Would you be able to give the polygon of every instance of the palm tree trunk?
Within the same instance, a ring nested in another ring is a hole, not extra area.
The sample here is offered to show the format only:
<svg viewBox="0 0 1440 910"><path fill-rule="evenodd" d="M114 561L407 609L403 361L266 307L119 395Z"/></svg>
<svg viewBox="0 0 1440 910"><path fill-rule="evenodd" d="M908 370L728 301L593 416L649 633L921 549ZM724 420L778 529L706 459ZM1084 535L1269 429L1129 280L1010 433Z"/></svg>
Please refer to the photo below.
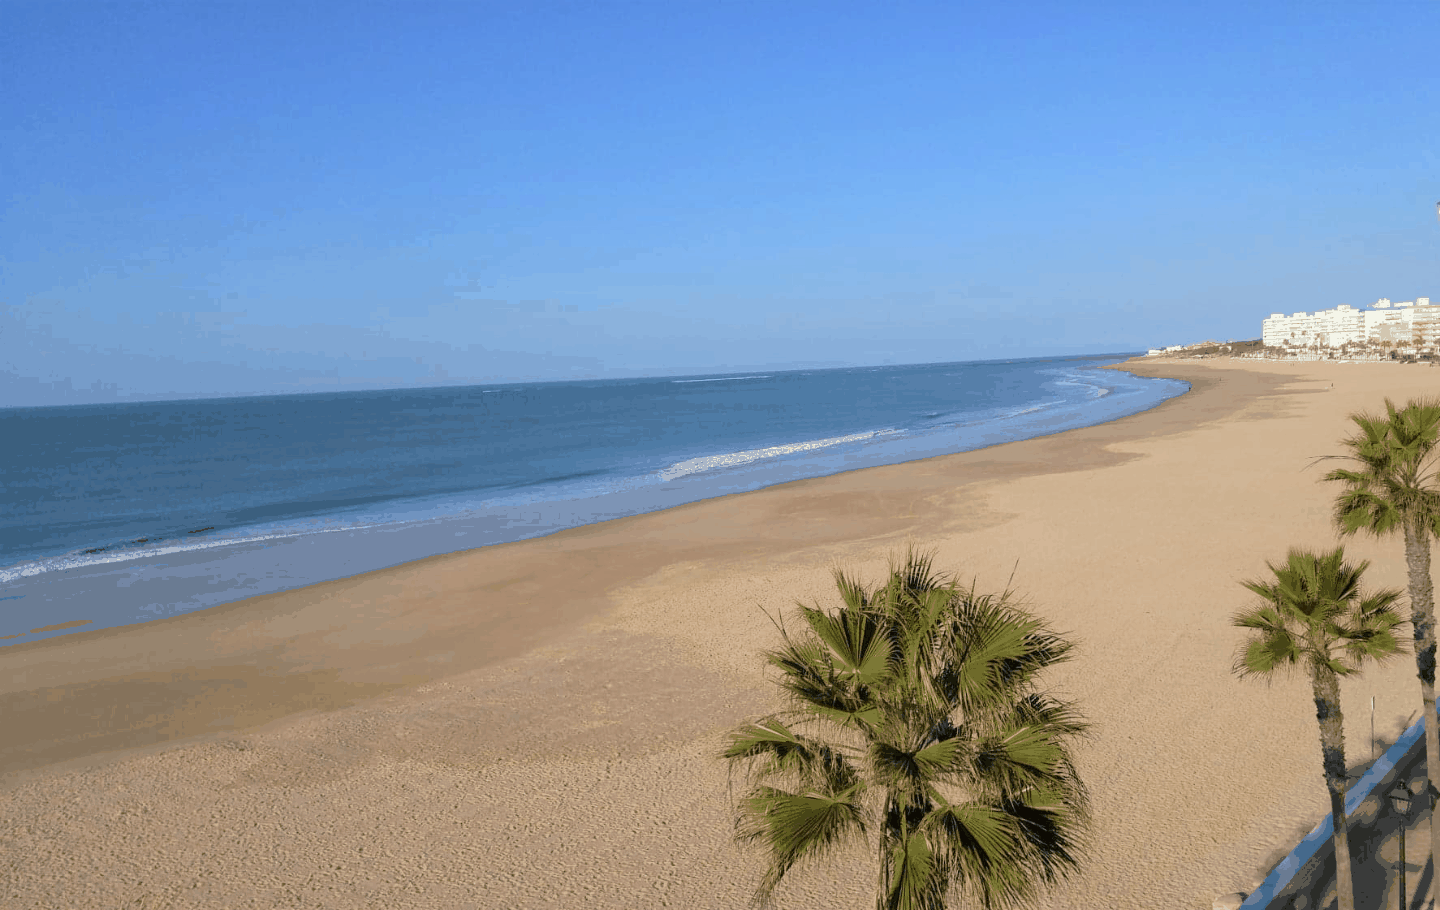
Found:
<svg viewBox="0 0 1440 910"><path fill-rule="evenodd" d="M1435 680L1436 666L1436 639L1433 588L1430 571L1431 556L1428 529L1417 522L1406 526L1405 545L1417 671L1421 689L1426 753L1427 793L1430 797L1430 816L1432 851L1432 861L1435 869L1440 869L1440 812L1434 802L1435 782L1440 772L1440 732L1437 728ZM1432 881L1432 898L1436 886Z"/></svg>
<svg viewBox="0 0 1440 910"><path fill-rule="evenodd" d="M879 858L882 878L880 891L876 899L876 910L886 910L892 881L893 868L891 850L891 829L890 818L894 805L893 797L887 794L884 810L881 817L879 844Z"/></svg>
<svg viewBox="0 0 1440 910"><path fill-rule="evenodd" d="M1335 857L1337 900L1339 910L1355 910L1352 859L1348 842L1348 822L1344 806L1347 780L1344 753L1343 722L1340 705L1338 678L1327 668L1312 665L1311 670L1314 698L1319 724L1324 776L1331 801Z"/></svg>

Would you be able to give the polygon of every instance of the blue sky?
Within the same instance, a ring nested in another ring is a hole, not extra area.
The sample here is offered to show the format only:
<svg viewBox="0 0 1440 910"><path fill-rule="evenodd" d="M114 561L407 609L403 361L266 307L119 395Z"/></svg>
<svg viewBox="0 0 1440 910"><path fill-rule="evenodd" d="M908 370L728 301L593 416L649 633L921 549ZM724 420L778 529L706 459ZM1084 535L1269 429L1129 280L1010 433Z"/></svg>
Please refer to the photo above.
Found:
<svg viewBox="0 0 1440 910"><path fill-rule="evenodd" d="M738 370L793 365L906 363L1121 351L1207 339L1256 338L1267 314L1440 294L1440 125L1440 69L1433 64L1440 4L912 4L629 2L602 3L0 3L0 405Z"/></svg>

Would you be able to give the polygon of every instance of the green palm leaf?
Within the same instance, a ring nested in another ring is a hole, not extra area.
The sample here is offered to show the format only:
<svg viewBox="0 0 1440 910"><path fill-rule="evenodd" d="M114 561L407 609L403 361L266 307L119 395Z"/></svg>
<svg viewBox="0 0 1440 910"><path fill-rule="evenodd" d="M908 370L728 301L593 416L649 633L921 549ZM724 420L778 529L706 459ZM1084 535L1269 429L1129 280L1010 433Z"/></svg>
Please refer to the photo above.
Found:
<svg viewBox="0 0 1440 910"><path fill-rule="evenodd" d="M967 751L964 742L957 737L929 744L914 754L914 761L921 775L927 778L933 778L953 770L960 759Z"/></svg>
<svg viewBox="0 0 1440 910"><path fill-rule="evenodd" d="M797 780L812 788L831 793L849 789L859 781L852 764L842 751L827 743L796 734L776 718L770 717L755 723L743 725L729 735L729 745L721 752L721 757L730 760L744 759L754 761L766 777Z"/></svg>
<svg viewBox="0 0 1440 910"><path fill-rule="evenodd" d="M955 887L982 907L991 908L1016 906L1031 901L1036 893L1036 878L1053 881L1063 868L1074 868L1073 857L1051 862L1056 871L1047 874L1046 848L1038 838L1029 838L1016 806L992 806L974 803L962 804L945 803L929 813L924 824L937 858Z"/></svg>
<svg viewBox="0 0 1440 910"><path fill-rule="evenodd" d="M879 785L903 795L900 800L908 805L908 795L918 790L922 782L921 768L916 762L914 753L884 741L871 741L868 753L868 762L873 778Z"/></svg>
<svg viewBox="0 0 1440 910"><path fill-rule="evenodd" d="M893 870L890 889L886 897L886 910L930 910L942 907L948 883L940 876L934 855L923 833L917 832L895 844L890 853L890 862Z"/></svg>
<svg viewBox="0 0 1440 910"><path fill-rule="evenodd" d="M998 807L976 803L960 804L943 803L927 815L925 824L937 841L945 845L944 849L965 868L974 871L992 868L1012 861L1018 852L1020 832L1013 815Z"/></svg>
<svg viewBox="0 0 1440 910"><path fill-rule="evenodd" d="M841 604L836 610L798 604L799 631L792 635L777 621L783 644L765 655L791 705L786 712L735 728L720 755L751 778L748 791L737 804L737 838L764 847L767 865L756 900L769 901L789 870L803 859L820 856L844 840L874 831L879 840L878 906L941 909L949 892L977 895L984 907L1008 906L1075 865L1075 842L1089 819L1087 798L1069 756L1067 740L1087 729L1069 705L1036 691L1038 672L1067 656L1072 646L1007 598L962 590L934 571L929 556L911 549L880 586L871 589L837 569L834 574Z"/></svg>
<svg viewBox="0 0 1440 910"><path fill-rule="evenodd" d="M761 844L769 854L770 865L759 887L757 897L766 902L786 873L801 860L821 858L850 838L863 836L866 829L863 809L855 799L856 793L848 792L834 797L811 794L798 794L771 787L756 787L741 802L741 822L737 829L737 840Z"/></svg>
<svg viewBox="0 0 1440 910"><path fill-rule="evenodd" d="M850 677L856 684L877 685L890 673L891 645L886 622L873 612L857 609L847 609L833 616L821 610L800 605L801 615L819 639L828 647L841 674Z"/></svg>
<svg viewBox="0 0 1440 910"><path fill-rule="evenodd" d="M782 672L779 684L812 713L839 723L863 727L878 722L879 714L871 700L866 686L858 681L855 673L846 673L837 669L833 656L820 641L814 639L795 642L786 637L784 647L766 654L767 661Z"/></svg>
<svg viewBox="0 0 1440 910"><path fill-rule="evenodd" d="M1014 786L1021 787L1053 773L1064 751L1047 730L1041 727L1027 725L994 740L984 754L997 768L1003 768L1006 775L1013 775Z"/></svg>

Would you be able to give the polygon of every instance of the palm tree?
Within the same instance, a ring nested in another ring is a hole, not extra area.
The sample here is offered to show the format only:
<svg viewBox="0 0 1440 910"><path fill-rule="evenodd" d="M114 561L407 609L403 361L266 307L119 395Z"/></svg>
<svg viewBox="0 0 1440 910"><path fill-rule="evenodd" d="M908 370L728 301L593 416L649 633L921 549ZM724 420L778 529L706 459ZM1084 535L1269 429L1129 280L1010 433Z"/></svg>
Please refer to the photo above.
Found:
<svg viewBox="0 0 1440 910"><path fill-rule="evenodd" d="M1010 593L979 596L932 572L932 556L911 550L883 584L872 590L836 569L841 606L833 611L798 604L803 631L793 635L777 620L783 645L767 654L790 709L735 729L720 756L747 773L748 788L736 804L736 839L763 847L769 864L754 897L764 906L789 870L802 860L821 858L841 844L872 842L879 862L876 906L882 910L941 910L952 893L973 897L985 908L1014 907L1035 897L1039 882L1053 883L1076 867L1079 839L1089 820L1088 798L1071 762L1068 741L1088 728L1068 705L1036 690L1036 677L1043 669L1066 659L1073 647L1011 601Z"/></svg>
<svg viewBox="0 0 1440 910"><path fill-rule="evenodd" d="M1321 556L1291 548L1285 566L1268 565L1276 580L1243 582L1244 587L1263 598L1265 605L1235 614L1234 625L1256 631L1238 651L1233 670L1241 676L1267 676L1303 663L1310 675L1320 734L1323 772L1331 802L1336 865L1339 910L1354 910L1355 904L1345 802L1347 776L1338 677L1354 674L1366 660L1384 661L1399 652L1402 646L1392 631L1404 620L1392 609L1401 592L1386 589L1366 597L1360 591L1360 580L1369 562L1354 566L1344 562L1343 546Z"/></svg>
<svg viewBox="0 0 1440 910"><path fill-rule="evenodd" d="M1435 681L1436 633L1430 547L1431 536L1440 533L1440 480L1436 474L1436 443L1440 436L1440 404L1432 400L1411 401L1401 410L1386 398L1386 416L1350 415L1359 431L1344 441L1358 470L1336 469L1323 479L1346 485L1334 505L1334 520L1341 533L1348 536L1362 530L1377 537L1403 532L1416 664L1422 698L1432 845L1432 861L1440 870L1440 808L1435 804L1436 780L1440 773L1440 733L1437 729Z"/></svg>

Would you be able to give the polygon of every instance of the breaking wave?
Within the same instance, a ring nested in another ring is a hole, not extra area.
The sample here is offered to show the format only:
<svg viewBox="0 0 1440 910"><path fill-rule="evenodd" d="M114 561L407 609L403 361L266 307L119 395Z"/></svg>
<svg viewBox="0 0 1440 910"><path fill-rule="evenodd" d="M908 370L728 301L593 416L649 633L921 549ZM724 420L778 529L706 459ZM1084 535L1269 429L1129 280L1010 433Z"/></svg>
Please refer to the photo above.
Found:
<svg viewBox="0 0 1440 910"><path fill-rule="evenodd" d="M902 432L894 428L810 441L694 458L676 463L656 472L662 481L669 481L684 476L722 468L729 468L759 461L848 443L859 442L877 437L895 435Z"/></svg>

